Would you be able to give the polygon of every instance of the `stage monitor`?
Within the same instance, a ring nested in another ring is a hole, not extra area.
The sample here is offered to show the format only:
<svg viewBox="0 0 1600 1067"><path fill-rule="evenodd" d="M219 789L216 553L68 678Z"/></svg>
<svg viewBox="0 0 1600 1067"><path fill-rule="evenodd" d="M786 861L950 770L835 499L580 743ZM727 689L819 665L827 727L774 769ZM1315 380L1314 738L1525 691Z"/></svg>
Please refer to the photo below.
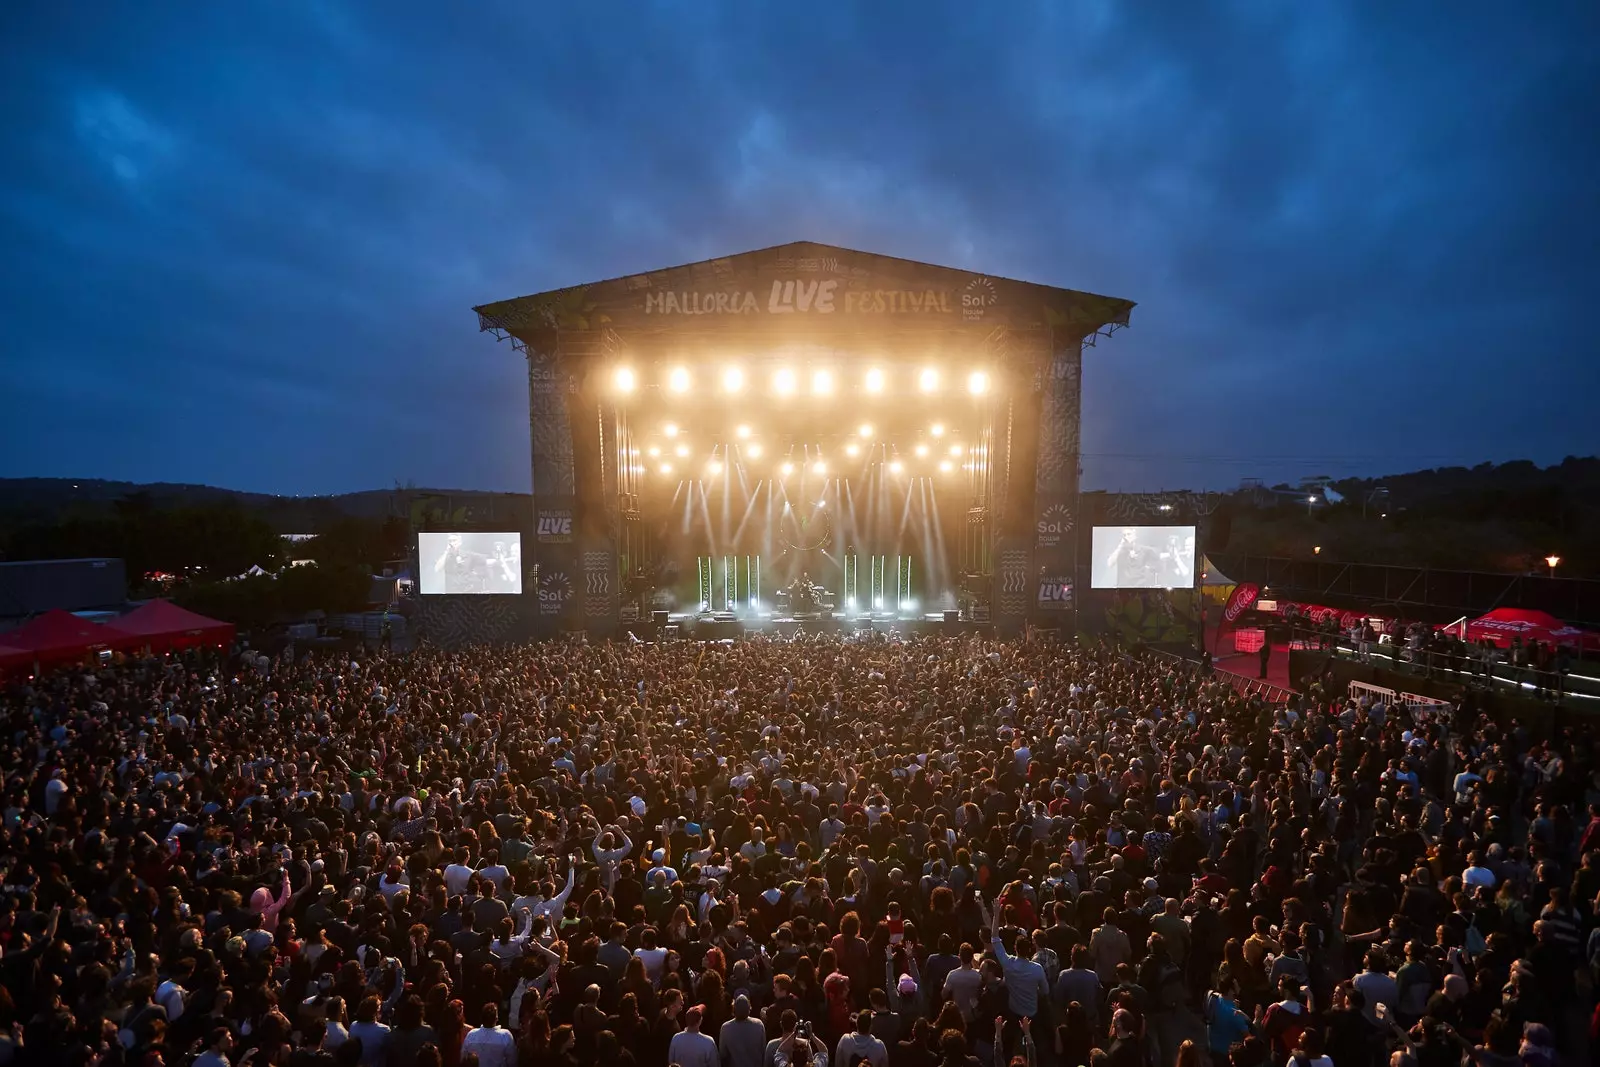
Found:
<svg viewBox="0 0 1600 1067"><path fill-rule="evenodd" d="M424 532L418 534L419 576L419 592L423 595L452 594L520 594L522 590L521 538L518 532Z"/></svg>
<svg viewBox="0 0 1600 1067"><path fill-rule="evenodd" d="M1187 588L1195 585L1195 553L1196 531L1194 526L1113 526L1092 528L1091 589L1167 588Z"/></svg>

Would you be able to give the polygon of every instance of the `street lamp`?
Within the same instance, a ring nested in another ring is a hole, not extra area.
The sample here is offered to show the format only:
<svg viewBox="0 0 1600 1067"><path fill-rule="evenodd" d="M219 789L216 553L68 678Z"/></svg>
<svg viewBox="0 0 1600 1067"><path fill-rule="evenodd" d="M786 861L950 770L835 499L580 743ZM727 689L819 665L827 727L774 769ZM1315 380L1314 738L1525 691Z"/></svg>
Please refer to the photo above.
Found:
<svg viewBox="0 0 1600 1067"><path fill-rule="evenodd" d="M1549 568L1551 577L1554 577L1556 567L1561 561L1561 557L1553 554L1544 558Z"/></svg>

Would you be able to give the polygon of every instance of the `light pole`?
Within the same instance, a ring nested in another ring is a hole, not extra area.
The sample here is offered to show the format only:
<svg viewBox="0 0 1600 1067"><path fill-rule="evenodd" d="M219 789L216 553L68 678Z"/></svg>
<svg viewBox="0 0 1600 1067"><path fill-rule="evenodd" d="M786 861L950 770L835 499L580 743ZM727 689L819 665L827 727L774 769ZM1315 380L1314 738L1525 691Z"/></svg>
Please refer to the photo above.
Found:
<svg viewBox="0 0 1600 1067"><path fill-rule="evenodd" d="M1545 557L1545 561L1549 567L1550 577L1554 578L1556 567L1561 561L1561 557L1553 554Z"/></svg>

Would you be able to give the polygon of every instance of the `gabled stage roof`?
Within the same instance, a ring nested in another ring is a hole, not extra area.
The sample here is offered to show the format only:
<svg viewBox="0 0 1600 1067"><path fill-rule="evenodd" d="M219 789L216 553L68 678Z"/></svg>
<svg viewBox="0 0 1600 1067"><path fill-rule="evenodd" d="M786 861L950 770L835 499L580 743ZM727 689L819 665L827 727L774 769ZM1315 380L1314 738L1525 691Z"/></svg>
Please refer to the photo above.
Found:
<svg viewBox="0 0 1600 1067"><path fill-rule="evenodd" d="M958 330L985 337L998 330L1039 331L1090 339L1128 325L1132 301L810 242L793 243L491 303L477 307L481 328L524 344L537 335L613 331L627 342L663 335L666 339L763 335L844 344L863 336Z"/></svg>

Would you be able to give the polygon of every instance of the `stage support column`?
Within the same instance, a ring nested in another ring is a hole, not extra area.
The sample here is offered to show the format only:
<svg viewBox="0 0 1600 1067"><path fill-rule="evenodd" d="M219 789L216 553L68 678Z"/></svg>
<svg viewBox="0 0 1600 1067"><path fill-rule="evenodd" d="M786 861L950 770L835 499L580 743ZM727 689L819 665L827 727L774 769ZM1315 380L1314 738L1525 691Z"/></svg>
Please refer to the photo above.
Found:
<svg viewBox="0 0 1600 1067"><path fill-rule="evenodd" d="M1034 577L1029 617L1038 625L1075 629L1078 587L1076 526L1079 499L1082 338L1057 335L1052 338L1052 351L1045 369L1039 424L1039 437L1035 478L1033 548Z"/></svg>

